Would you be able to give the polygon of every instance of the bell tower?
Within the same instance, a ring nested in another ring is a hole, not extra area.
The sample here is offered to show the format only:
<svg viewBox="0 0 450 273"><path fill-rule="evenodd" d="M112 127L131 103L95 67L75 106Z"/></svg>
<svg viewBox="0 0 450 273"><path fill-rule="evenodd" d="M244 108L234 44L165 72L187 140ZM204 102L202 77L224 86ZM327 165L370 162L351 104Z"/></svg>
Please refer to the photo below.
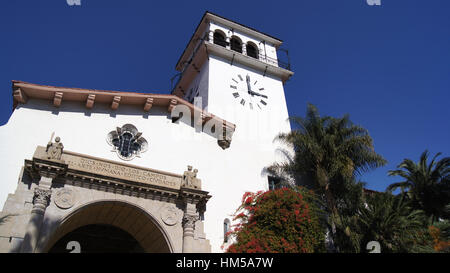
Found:
<svg viewBox="0 0 450 273"><path fill-rule="evenodd" d="M176 65L176 70L180 72L178 80L171 93L193 103L197 97L197 106L201 102L201 107L237 125L237 127L258 121L263 123L272 122L273 132L268 133L272 136L291 128L281 128L273 125L281 123L285 124L288 117L283 85L293 75L289 62L280 61L277 53L282 45L282 41L269 35L207 11L200 22Z"/></svg>

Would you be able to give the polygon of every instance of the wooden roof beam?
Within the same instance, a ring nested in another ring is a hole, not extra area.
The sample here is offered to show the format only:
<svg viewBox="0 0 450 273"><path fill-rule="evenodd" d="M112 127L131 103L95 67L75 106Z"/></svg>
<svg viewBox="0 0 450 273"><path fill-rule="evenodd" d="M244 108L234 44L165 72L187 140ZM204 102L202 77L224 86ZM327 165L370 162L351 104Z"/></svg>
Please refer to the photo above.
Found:
<svg viewBox="0 0 450 273"><path fill-rule="evenodd" d="M13 92L13 96L14 100L15 100L20 103L27 103L28 98L24 92L19 88L15 88Z"/></svg>
<svg viewBox="0 0 450 273"><path fill-rule="evenodd" d="M144 106L144 111L149 112L153 105L153 98L149 97L150 98L147 98L145 103Z"/></svg>
<svg viewBox="0 0 450 273"><path fill-rule="evenodd" d="M94 94L89 94L86 102L86 108L91 109L93 108L95 101L95 99L96 95Z"/></svg>
<svg viewBox="0 0 450 273"><path fill-rule="evenodd" d="M171 99L169 104L168 109L169 113L171 113L173 109L174 109L178 102L176 99Z"/></svg>
<svg viewBox="0 0 450 273"><path fill-rule="evenodd" d="M53 105L56 107L59 107L61 104L63 97L63 92L55 92L53 101Z"/></svg>
<svg viewBox="0 0 450 273"><path fill-rule="evenodd" d="M121 96L114 96L111 106L112 111L113 110L116 110L119 106L121 98Z"/></svg>

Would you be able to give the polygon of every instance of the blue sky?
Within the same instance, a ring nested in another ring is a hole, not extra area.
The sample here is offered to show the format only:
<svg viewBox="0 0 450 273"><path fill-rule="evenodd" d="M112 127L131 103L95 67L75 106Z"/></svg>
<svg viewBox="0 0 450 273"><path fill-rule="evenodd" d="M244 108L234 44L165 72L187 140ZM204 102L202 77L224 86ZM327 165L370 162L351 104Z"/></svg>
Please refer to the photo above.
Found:
<svg viewBox="0 0 450 273"><path fill-rule="evenodd" d="M285 86L289 115L303 116L308 102L315 104L323 115L341 116L348 112L352 121L368 129L374 140L375 150L388 160L388 165L364 175L361 179L368 183L368 189L383 190L398 178L387 177L387 171L393 169L406 157L416 161L426 148L432 153L442 152L449 157L450 139L450 0L381 0L381 6L370 6L363 0L228 1L184 1L82 0L79 7L67 5L66 0L26 1L2 1L0 12L0 124L6 124L12 110L11 79L49 85L110 90L168 93L170 88L170 78L176 74L175 64L205 11L209 11L282 39L289 53L295 75Z"/></svg>

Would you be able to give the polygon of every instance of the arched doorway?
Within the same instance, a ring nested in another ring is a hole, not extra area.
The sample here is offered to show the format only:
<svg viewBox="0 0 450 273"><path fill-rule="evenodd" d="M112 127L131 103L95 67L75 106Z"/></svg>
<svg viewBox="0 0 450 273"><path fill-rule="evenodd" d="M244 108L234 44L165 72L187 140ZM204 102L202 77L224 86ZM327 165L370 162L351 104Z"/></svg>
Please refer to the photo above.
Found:
<svg viewBox="0 0 450 273"><path fill-rule="evenodd" d="M172 248L168 239L164 231L153 217L140 208L131 204L121 201L102 201L86 205L78 209L63 219L49 240L46 247L45 252L70 252L72 248L68 247L68 243L74 241L80 244L80 252L84 253L95 252L112 253L116 252L125 253L149 252L150 253L163 253L172 252Z"/></svg>

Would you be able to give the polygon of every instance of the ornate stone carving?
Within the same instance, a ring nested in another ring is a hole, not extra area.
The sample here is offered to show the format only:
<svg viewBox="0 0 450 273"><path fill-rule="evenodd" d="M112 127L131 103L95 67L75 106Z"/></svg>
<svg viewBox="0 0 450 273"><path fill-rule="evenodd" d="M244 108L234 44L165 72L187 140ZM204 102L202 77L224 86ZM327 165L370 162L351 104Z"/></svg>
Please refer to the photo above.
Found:
<svg viewBox="0 0 450 273"><path fill-rule="evenodd" d="M66 189L64 188L57 191L54 198L54 202L59 208L64 209L68 209L72 207L75 203L76 199L76 195L74 191L70 189Z"/></svg>
<svg viewBox="0 0 450 273"><path fill-rule="evenodd" d="M198 169L194 169L192 172L192 166L188 166L188 170L184 172L183 177L182 187L192 188L196 189L200 189L201 187L201 180L197 178Z"/></svg>
<svg viewBox="0 0 450 273"><path fill-rule="evenodd" d="M182 222L184 232L184 236L188 236L192 237L194 236L195 224L199 219L199 216L195 214L185 214Z"/></svg>
<svg viewBox="0 0 450 273"><path fill-rule="evenodd" d="M161 218L164 223L169 226L172 226L178 223L178 216L177 209L172 206L168 205L167 205L163 207L161 211Z"/></svg>
<svg viewBox="0 0 450 273"><path fill-rule="evenodd" d="M58 137L55 138L55 143L52 142L52 140L51 138L46 147L47 159L60 160L62 155L64 146L63 145L60 141L60 138Z"/></svg>
<svg viewBox="0 0 450 273"><path fill-rule="evenodd" d="M32 213L44 214L45 210L49 203L52 191L50 189L46 189L38 187L34 190L33 202L33 206Z"/></svg>
<svg viewBox="0 0 450 273"><path fill-rule="evenodd" d="M107 136L107 140L108 144L112 146L114 150L120 158L127 161L140 156L140 154L146 152L148 148L148 143L146 139L142 137L142 133L138 131L134 125L130 124L126 124L121 127L117 127L115 131L111 131Z"/></svg>
<svg viewBox="0 0 450 273"><path fill-rule="evenodd" d="M222 134L218 136L218 145L224 150L230 147L232 135L233 133L233 129L227 127L225 121L222 127Z"/></svg>
<svg viewBox="0 0 450 273"><path fill-rule="evenodd" d="M230 147L231 141L229 140L218 140L218 144L221 148L225 150L226 149Z"/></svg>

